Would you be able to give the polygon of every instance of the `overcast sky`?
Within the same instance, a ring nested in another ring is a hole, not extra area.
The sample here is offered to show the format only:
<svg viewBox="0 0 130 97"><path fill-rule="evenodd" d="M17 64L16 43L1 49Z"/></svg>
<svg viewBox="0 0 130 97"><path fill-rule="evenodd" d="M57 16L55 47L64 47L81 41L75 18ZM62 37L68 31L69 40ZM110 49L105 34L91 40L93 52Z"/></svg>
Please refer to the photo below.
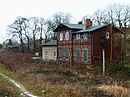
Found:
<svg viewBox="0 0 130 97"><path fill-rule="evenodd" d="M83 16L87 15L87 14L91 15L98 9L102 9L109 5L114 3L118 3L130 5L130 0L0 0L0 43L1 43L8 38L7 33L7 25L12 24L16 18L17 16L30 17L35 16L42 17L46 19L49 17L50 17L55 13L61 11L66 12L70 12L72 15L74 19L73 18L73 22L77 22L81 20Z"/></svg>

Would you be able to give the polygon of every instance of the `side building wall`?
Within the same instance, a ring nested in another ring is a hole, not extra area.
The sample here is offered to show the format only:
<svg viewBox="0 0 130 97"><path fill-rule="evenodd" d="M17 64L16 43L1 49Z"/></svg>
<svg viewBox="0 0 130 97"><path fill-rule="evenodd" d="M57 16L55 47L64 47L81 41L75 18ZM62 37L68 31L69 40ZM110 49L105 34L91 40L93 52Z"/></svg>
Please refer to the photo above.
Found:
<svg viewBox="0 0 130 97"><path fill-rule="evenodd" d="M56 60L57 52L57 47L56 46L53 46L49 47L42 47L42 56L43 60Z"/></svg>

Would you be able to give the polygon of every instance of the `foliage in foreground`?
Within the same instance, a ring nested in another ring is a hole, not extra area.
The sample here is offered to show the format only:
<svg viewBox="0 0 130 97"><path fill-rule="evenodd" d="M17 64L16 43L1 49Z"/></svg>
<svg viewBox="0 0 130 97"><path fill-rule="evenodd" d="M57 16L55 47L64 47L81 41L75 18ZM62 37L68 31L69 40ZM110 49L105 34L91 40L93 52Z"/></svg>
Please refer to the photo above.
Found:
<svg viewBox="0 0 130 97"><path fill-rule="evenodd" d="M105 92L114 96L115 97L128 97L128 90L125 88L121 86L113 85L108 86L106 85L102 85L96 88Z"/></svg>
<svg viewBox="0 0 130 97"><path fill-rule="evenodd" d="M105 92L104 87L102 90L96 87L102 87L103 85L108 86L114 86L114 84L113 84L116 80L115 78L110 76L106 77L103 77L101 72L95 68L91 70L91 69L75 67L73 67L61 64L47 63L42 61L36 62L30 58L33 56L27 54L17 53L4 53L0 55L0 62L2 62L4 64L5 68L3 66L2 68L7 70L11 72L11 74L15 74L17 78L17 80L21 83L30 91L34 94L36 95L48 97L114 97L114 94L109 93L106 91L110 90L108 88ZM115 76L115 74L119 72L121 68L116 65L117 67L114 67L115 65L113 67L113 69L109 67L109 72L113 72L117 69L117 72L110 74ZM118 84L119 88L121 85ZM116 68L119 68L119 71L118 69ZM124 81L121 82L124 83ZM123 96L118 96L121 97Z"/></svg>
<svg viewBox="0 0 130 97"><path fill-rule="evenodd" d="M120 63L116 63L108 64L107 67L107 71L110 73L117 74L115 75L122 76L126 76L126 77L130 76L130 64L126 62L122 62Z"/></svg>
<svg viewBox="0 0 130 97"><path fill-rule="evenodd" d="M0 97L18 97L16 95L18 94L18 90L7 81L0 76Z"/></svg>

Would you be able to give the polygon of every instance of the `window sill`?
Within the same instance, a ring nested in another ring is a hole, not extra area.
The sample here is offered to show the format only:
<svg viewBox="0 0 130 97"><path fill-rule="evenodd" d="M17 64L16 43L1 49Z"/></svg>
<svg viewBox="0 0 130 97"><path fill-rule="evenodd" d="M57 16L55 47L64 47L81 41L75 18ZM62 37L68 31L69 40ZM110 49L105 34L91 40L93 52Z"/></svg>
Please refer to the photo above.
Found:
<svg viewBox="0 0 130 97"><path fill-rule="evenodd" d="M73 41L80 42L80 39L76 39Z"/></svg>
<svg viewBox="0 0 130 97"><path fill-rule="evenodd" d="M88 39L83 39L84 41L88 41Z"/></svg>

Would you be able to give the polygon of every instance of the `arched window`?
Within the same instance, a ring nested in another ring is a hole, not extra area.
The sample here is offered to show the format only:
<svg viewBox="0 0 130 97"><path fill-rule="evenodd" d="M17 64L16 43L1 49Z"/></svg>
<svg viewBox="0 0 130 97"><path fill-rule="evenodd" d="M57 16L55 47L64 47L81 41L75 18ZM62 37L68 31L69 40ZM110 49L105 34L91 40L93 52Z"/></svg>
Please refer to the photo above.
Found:
<svg viewBox="0 0 130 97"><path fill-rule="evenodd" d="M60 35L60 41L63 41L63 32L61 32Z"/></svg>
<svg viewBox="0 0 130 97"><path fill-rule="evenodd" d="M83 60L86 61L87 61L88 57L88 50L89 49L85 48L83 50Z"/></svg>
<svg viewBox="0 0 130 97"><path fill-rule="evenodd" d="M67 61L69 58L69 48L66 48L66 55L65 56Z"/></svg>
<svg viewBox="0 0 130 97"><path fill-rule="evenodd" d="M80 48L77 48L76 51L76 59L79 60L80 60Z"/></svg>
<svg viewBox="0 0 130 97"><path fill-rule="evenodd" d="M63 59L63 49L61 48L60 47L59 54L60 59Z"/></svg>
<svg viewBox="0 0 130 97"><path fill-rule="evenodd" d="M65 36L66 40L69 40L69 32L66 32Z"/></svg>

